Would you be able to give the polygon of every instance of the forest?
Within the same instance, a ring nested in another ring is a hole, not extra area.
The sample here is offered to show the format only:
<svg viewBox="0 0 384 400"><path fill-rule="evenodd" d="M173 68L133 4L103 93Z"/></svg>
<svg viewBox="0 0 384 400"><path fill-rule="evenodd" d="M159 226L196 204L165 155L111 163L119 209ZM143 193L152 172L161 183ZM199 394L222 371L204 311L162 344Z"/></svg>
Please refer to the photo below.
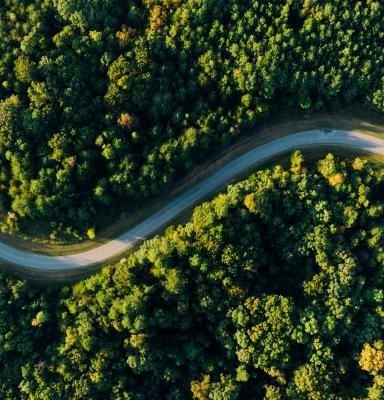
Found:
<svg viewBox="0 0 384 400"><path fill-rule="evenodd" d="M288 107L294 110L327 110L355 102L380 111L384 110L384 15L381 1L308 0L133 0L1 0L0 10L0 230L13 235L36 221L45 221L52 231L78 238L98 231L96 215L109 213L118 204L123 203L133 210L145 200L157 197L192 169L194 165L233 141L247 129L255 126L273 111Z"/></svg>
<svg viewBox="0 0 384 400"><path fill-rule="evenodd" d="M148 241L134 253L119 262L74 285L60 288L40 288L0 272L0 398L6 400L98 400L179 400L183 399L210 400L262 399L269 400L381 400L384 396L384 169L361 158L349 160L338 159L330 154L315 165L308 165L300 152L294 152L287 167L278 166L256 172L244 181L230 186L213 200L197 207L188 223L168 228L165 234Z"/></svg>

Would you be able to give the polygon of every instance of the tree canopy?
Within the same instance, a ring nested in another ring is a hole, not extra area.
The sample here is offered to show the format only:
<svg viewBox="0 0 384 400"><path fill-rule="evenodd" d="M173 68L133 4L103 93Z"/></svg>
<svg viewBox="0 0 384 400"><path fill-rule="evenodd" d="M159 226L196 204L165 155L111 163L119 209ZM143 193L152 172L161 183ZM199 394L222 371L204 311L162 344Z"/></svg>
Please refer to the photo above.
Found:
<svg viewBox="0 0 384 400"><path fill-rule="evenodd" d="M234 0L2 0L0 10L0 225L3 231L12 233L34 221L46 221L56 231L84 234L94 227L95 214L107 212L120 202L132 207L159 194L190 170L195 163L235 138L244 128L254 126L271 111L287 106L296 109L326 109L357 101L380 111L384 109L383 37L384 15L380 1L351 2L346 0L278 0L245 2Z"/></svg>
<svg viewBox="0 0 384 400"><path fill-rule="evenodd" d="M148 241L135 253L74 286L53 290L40 289L5 275L0 274L0 392L3 399L69 400L86 399L162 399L233 400L238 399L293 400L379 400L384 396L384 196L384 170L361 159L342 161L329 154L314 168L307 166L300 153L294 153L290 168L277 167L257 172L244 181L231 186L213 200L196 208L190 221L183 226L170 227L163 236Z"/></svg>

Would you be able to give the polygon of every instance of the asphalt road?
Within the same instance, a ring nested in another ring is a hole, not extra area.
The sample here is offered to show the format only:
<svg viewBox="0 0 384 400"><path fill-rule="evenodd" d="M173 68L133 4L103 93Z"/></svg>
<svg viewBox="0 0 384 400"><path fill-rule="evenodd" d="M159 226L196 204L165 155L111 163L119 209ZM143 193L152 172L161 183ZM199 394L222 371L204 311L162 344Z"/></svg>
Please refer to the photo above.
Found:
<svg viewBox="0 0 384 400"><path fill-rule="evenodd" d="M333 130L312 130L289 135L272 141L251 150L225 165L212 175L194 186L170 202L159 211L112 241L91 250L76 254L61 256L46 256L22 251L0 243L0 259L8 263L25 269L55 273L72 270L77 270L104 262L125 252L136 246L161 228L172 222L179 214L195 205L206 196L228 183L260 162L283 153L297 149L319 145L339 145L384 156L384 140L368 135L352 132Z"/></svg>

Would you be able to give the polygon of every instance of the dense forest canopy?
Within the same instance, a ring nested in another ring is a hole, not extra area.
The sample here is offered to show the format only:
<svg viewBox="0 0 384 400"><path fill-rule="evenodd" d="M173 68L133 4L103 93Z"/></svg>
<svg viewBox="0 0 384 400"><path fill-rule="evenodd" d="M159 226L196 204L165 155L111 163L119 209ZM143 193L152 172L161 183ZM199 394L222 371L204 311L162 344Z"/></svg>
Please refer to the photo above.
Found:
<svg viewBox="0 0 384 400"><path fill-rule="evenodd" d="M0 398L8 400L22 399L47 400L57 399L170 400L184 399L209 400L261 399L270 400L378 400L384 397L384 169L368 164L365 160L338 161L331 155L320 161L316 170L307 168L300 153L293 153L290 169L279 167L259 172L196 209L189 223L168 229L165 235L147 242L135 253L113 266L72 287L55 290L38 289L0 273Z"/></svg>
<svg viewBox="0 0 384 400"><path fill-rule="evenodd" d="M65 232L85 231L93 226L94 216L119 201L134 206L141 199L154 197L217 147L226 145L246 127L253 126L272 109L278 109L282 105L300 109L323 109L357 101L382 111L384 107L384 11L380 1L353 2L345 0L270 0L266 1L212 0L1 0L0 11L0 226L4 232L15 232L24 221L45 220Z"/></svg>

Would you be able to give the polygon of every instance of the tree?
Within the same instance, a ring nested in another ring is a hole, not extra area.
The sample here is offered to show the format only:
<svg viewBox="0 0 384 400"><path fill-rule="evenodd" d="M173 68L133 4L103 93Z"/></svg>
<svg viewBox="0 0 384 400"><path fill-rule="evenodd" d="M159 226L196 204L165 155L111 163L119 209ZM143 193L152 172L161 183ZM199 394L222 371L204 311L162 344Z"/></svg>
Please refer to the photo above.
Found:
<svg viewBox="0 0 384 400"><path fill-rule="evenodd" d="M359 363L361 369L370 373L375 374L379 373L380 371L384 370L384 358L383 341L376 341L373 346L367 343L364 346L360 356Z"/></svg>

